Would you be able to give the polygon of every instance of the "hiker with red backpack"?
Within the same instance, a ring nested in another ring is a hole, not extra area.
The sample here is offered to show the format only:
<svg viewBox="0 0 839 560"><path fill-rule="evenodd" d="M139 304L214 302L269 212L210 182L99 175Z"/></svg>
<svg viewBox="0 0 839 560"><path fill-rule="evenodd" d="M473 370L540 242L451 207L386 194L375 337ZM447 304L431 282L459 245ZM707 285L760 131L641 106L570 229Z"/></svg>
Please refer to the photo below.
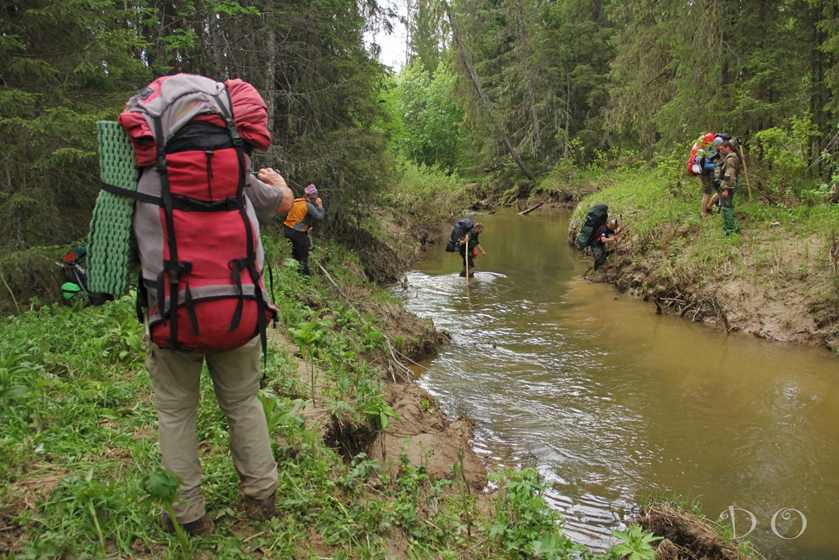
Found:
<svg viewBox="0 0 839 560"><path fill-rule="evenodd" d="M290 209L293 196L282 176L272 169L261 169L255 176L249 172L251 151L270 147L266 105L254 87L240 80L216 81L196 75L180 74L159 78L129 100L119 122L133 143L135 162L141 173L136 192L114 187L105 189L135 199L133 227L141 265L137 306L149 338L147 363L158 414L162 463L178 477L179 485L174 507L176 519L162 515L163 528L173 532L177 522L191 535L208 534L213 528L200 488L202 475L198 452L196 421L202 365L206 363L219 405L229 423L231 453L239 476L243 507L253 516L264 519L274 515L277 472L263 408L257 396L261 377L260 357L266 348L266 327L277 313L264 282L265 259L260 237L259 219L267 220Z"/></svg>
<svg viewBox="0 0 839 560"><path fill-rule="evenodd" d="M715 191L714 172L719 156L717 148L724 138L711 131L702 134L692 146L688 162L688 171L690 175L699 177L702 189L701 217L708 217L712 211Z"/></svg>

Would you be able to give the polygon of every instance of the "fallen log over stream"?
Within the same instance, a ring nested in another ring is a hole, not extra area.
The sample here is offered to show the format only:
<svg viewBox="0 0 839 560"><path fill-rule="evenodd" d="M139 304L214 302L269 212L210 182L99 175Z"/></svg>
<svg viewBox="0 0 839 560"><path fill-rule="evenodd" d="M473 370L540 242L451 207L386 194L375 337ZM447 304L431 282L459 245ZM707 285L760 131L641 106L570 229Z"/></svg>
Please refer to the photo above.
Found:
<svg viewBox="0 0 839 560"><path fill-rule="evenodd" d="M543 206L544 202L539 202L533 206L522 211L517 214L521 216L526 215L535 210Z"/></svg>

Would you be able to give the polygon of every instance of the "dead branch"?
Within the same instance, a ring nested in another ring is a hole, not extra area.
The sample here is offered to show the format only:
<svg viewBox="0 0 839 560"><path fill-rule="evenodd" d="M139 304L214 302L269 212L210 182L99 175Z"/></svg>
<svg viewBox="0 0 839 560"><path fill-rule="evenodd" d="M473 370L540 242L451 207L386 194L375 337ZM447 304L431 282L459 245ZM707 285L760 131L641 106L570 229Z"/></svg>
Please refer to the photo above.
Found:
<svg viewBox="0 0 839 560"><path fill-rule="evenodd" d="M11 297L13 303L18 313L20 313L21 310L13 291L6 280L4 275L2 274L2 270L0 270L0 279L3 283Z"/></svg>
<svg viewBox="0 0 839 560"><path fill-rule="evenodd" d="M544 202L539 202L533 206L522 211L517 214L521 216L526 215L543 206Z"/></svg>

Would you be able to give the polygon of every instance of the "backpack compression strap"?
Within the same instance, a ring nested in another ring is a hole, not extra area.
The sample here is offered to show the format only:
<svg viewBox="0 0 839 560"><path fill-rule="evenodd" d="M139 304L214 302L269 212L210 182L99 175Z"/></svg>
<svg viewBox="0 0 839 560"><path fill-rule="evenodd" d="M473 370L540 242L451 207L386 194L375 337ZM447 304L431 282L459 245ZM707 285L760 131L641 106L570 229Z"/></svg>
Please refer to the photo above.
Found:
<svg viewBox="0 0 839 560"><path fill-rule="evenodd" d="M245 226L247 255L245 259L239 259L231 262L234 280L236 281L240 299L231 321L230 331L235 330L239 323L244 300L240 274L242 270L247 270L253 283L257 307L257 326L263 354L263 362L267 365L267 321L266 317L267 305L264 299L260 281L260 275L257 269L255 245L253 235L252 225L244 204L238 209ZM239 168L239 180L237 192L237 198L243 198L247 172L245 164L244 144L235 125L233 112L233 104L229 89L225 85L225 92L230 108L229 111L218 95L214 97L224 119L234 147L236 151Z"/></svg>
<svg viewBox="0 0 839 560"><path fill-rule="evenodd" d="M218 201L208 202L190 198L172 195L172 205L174 209L183 211L206 212L239 210L243 205L241 200L230 197ZM145 203L154 204L163 207L163 198L110 185L103 184L101 188L105 191L116 195L131 198L137 201Z"/></svg>

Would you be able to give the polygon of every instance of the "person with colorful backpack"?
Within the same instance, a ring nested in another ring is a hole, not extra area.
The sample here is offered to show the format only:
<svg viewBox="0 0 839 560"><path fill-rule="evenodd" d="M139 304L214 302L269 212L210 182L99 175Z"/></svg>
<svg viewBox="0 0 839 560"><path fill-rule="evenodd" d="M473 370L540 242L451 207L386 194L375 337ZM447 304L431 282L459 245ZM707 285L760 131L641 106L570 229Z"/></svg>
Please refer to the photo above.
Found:
<svg viewBox="0 0 839 560"><path fill-rule="evenodd" d="M701 214L703 218L709 215L713 206L712 200L715 193L714 176L715 163L718 156L715 148L722 140L713 132L705 133L693 144L688 162L688 174L699 177L702 188Z"/></svg>
<svg viewBox="0 0 839 560"><path fill-rule="evenodd" d="M119 188L104 188L135 199L133 226L141 267L137 303L138 317L145 322L149 341L147 362L158 416L162 464L177 476L179 483L174 509L176 520L162 514L163 528L173 532L177 522L191 535L207 534L214 528L200 489L202 479L196 425L201 369L206 361L219 406L228 420L233 463L239 475L243 506L250 515L266 519L274 514L277 471L263 409L257 395L262 375L260 354L266 351L266 327L277 314L264 281L265 261L258 223L290 209L293 195L282 176L272 169L261 169L255 176L249 172L251 151L270 147L266 104L253 86L241 80L216 81L197 75L181 74L158 78L129 100L119 120L134 146L135 163L140 170L137 192Z"/></svg>
<svg viewBox="0 0 839 560"><path fill-rule="evenodd" d="M311 243L309 234L315 222L321 222L325 217L325 210L317 189L314 184L308 184L304 190L304 196L295 199L283 223L284 234L291 244L293 257L300 265L302 272L305 276L310 276L310 272L308 260Z"/></svg>

